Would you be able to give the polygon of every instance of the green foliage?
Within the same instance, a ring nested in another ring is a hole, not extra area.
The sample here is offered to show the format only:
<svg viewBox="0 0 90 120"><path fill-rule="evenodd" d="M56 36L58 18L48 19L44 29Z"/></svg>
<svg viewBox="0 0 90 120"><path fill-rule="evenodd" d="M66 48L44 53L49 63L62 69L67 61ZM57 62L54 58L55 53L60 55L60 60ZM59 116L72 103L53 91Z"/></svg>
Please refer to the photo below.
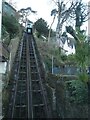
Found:
<svg viewBox="0 0 90 120"><path fill-rule="evenodd" d="M88 80L88 76L86 72L82 74L81 72L78 76L79 80L83 81L81 82L86 82L87 84Z"/></svg>
<svg viewBox="0 0 90 120"><path fill-rule="evenodd" d="M88 102L88 87L85 83L80 80L74 80L66 82L67 87L70 94L69 95L70 101L75 103L78 104L83 104L84 102L84 104Z"/></svg>
<svg viewBox="0 0 90 120"><path fill-rule="evenodd" d="M79 75L79 79L83 81L83 82L87 82L88 80L88 76L86 72L86 67L88 64L87 65L88 53L88 44L86 40L86 36L84 31L80 31L77 27L76 29L76 33L81 42L82 43L77 42L76 45L76 60L79 66L81 66L81 73Z"/></svg>
<svg viewBox="0 0 90 120"><path fill-rule="evenodd" d="M62 61L66 61L67 60L67 56L65 55L61 55L61 57Z"/></svg>
<svg viewBox="0 0 90 120"><path fill-rule="evenodd" d="M40 35L43 35L48 36L48 26L46 21L41 18L39 19L35 22L34 26Z"/></svg>
<svg viewBox="0 0 90 120"><path fill-rule="evenodd" d="M86 38L86 34L84 30L81 31L80 28L78 28L77 26L76 31L71 27L69 25L68 29L67 33L68 32L73 36L76 41L76 50L75 59L79 67L81 67L81 74L79 75L79 79L81 77L80 81L81 80L87 82L87 77L86 68L88 64L87 60L88 62L87 58L88 59L89 52L88 51L88 47L90 47L90 46L87 41Z"/></svg>
<svg viewBox="0 0 90 120"><path fill-rule="evenodd" d="M36 35L39 39L40 37L41 36L39 32L37 32Z"/></svg>
<svg viewBox="0 0 90 120"><path fill-rule="evenodd" d="M71 61L75 62L75 54L71 54L67 56L69 62L70 61L73 62Z"/></svg>
<svg viewBox="0 0 90 120"><path fill-rule="evenodd" d="M2 19L2 22L3 26L7 29L5 30L10 34L10 38L13 38L19 31L19 24L15 17L14 16L4 15Z"/></svg>
<svg viewBox="0 0 90 120"><path fill-rule="evenodd" d="M88 66L90 66L90 39L88 39L87 46L87 60L86 61Z"/></svg>
<svg viewBox="0 0 90 120"><path fill-rule="evenodd" d="M51 71L52 61L51 63L51 58L48 56L47 55L44 59L45 66L47 71Z"/></svg>
<svg viewBox="0 0 90 120"><path fill-rule="evenodd" d="M76 28L76 34L80 41L80 44L78 41L76 44L76 54L77 54L81 55L79 54L84 55L81 57L83 57L85 61L85 56L88 55L88 45L86 39L86 34L84 30L82 31L78 28Z"/></svg>

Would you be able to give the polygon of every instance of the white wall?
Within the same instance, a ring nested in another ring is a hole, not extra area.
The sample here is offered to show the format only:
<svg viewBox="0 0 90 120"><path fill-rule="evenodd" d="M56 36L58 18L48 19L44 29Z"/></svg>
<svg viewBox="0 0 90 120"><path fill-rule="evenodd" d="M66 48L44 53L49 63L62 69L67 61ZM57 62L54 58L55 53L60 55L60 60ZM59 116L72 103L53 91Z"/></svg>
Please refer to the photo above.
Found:
<svg viewBox="0 0 90 120"><path fill-rule="evenodd" d="M64 49L68 51L66 54L69 55L70 54L74 54L75 52L75 46L72 47L74 48L68 47L68 45L67 40L64 45Z"/></svg>

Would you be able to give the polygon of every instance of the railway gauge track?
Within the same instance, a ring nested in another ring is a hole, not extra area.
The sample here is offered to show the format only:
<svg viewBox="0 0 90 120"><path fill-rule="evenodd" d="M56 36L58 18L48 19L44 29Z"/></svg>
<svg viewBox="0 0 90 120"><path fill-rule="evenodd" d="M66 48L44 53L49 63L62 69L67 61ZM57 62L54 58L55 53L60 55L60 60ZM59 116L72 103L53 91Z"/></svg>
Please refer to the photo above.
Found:
<svg viewBox="0 0 90 120"><path fill-rule="evenodd" d="M9 105L9 108L7 117L10 118L49 118L51 117L48 105L46 93L45 89L43 85L42 79L40 73L40 69L37 57L36 47L34 43L33 36L33 35L25 33L22 40L20 41L16 55L13 67L12 74L12 78L11 93Z"/></svg>

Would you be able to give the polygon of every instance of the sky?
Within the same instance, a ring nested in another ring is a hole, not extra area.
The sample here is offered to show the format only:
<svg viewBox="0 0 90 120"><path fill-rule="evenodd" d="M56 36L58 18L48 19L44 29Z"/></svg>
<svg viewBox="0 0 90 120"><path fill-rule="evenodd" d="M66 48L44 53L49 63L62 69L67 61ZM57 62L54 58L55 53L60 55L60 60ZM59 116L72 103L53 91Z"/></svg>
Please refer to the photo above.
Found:
<svg viewBox="0 0 90 120"><path fill-rule="evenodd" d="M38 18L43 18L46 22L47 20L47 22L49 26L52 22L53 18L51 15L51 10L55 8L57 8L57 7L54 3L53 1L52 3L52 0L5 0L9 2L10 1L13 3L15 3L16 9L18 10L22 8L25 8L30 7L34 10L37 11L37 15L32 14L28 17L31 21L35 22ZM54 23L52 27L55 31L57 24L57 18L56 18ZM90 0L84 0L82 1L86 2L90 1ZM86 25L87 27L87 24Z"/></svg>
<svg viewBox="0 0 90 120"><path fill-rule="evenodd" d="M52 0L12 0L13 3L17 2L16 3L15 5L17 10L22 9L20 8L25 8L30 7L34 10L37 11L37 15L34 15L33 13L28 17L31 21L35 22L38 18L43 18L46 22L47 20L48 25L50 25L52 21L53 17L51 17L50 13L51 15L51 10L56 7L54 3L53 5L53 2L51 3ZM5 1L9 1L11 0L7 0ZM55 29L55 26L54 27Z"/></svg>
<svg viewBox="0 0 90 120"><path fill-rule="evenodd" d="M51 15L51 10L56 8L58 7L54 4L55 3L51 1L53 0L6 0L8 3L8 1L12 1L12 3L15 3L16 9L19 10L22 8L24 8L31 7L33 11L34 10L37 11L37 15L31 14L28 18L32 21L34 22L40 18L43 18L46 22L47 20L47 25L48 23L49 27L52 22L53 18ZM54 23L52 27L53 30L56 30L57 24L57 18L56 18ZM88 27L88 22L86 22L83 26L84 29L87 30L87 33L88 34L88 29L87 29ZM67 49L70 53L71 50L69 50L70 48L69 49L67 45L65 45L66 51ZM83 0L83 2L88 3L90 0ZM65 0L69 2L71 1L69 0ZM66 24L67 26L67 23ZM70 36L71 38L71 35Z"/></svg>

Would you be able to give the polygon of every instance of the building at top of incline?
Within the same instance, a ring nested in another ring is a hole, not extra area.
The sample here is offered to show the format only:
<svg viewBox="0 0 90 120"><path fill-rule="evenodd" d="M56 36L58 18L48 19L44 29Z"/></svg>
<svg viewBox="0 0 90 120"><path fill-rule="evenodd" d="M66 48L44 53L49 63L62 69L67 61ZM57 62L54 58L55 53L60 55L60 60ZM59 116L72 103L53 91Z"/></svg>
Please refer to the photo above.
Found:
<svg viewBox="0 0 90 120"><path fill-rule="evenodd" d="M3 13L11 15L15 16L14 15L16 14L16 10L8 3L7 2L3 2L3 8L2 6L3 10Z"/></svg>
<svg viewBox="0 0 90 120"><path fill-rule="evenodd" d="M3 1L2 4L2 15L7 15L14 16L17 20L19 17L19 15L16 9L11 5L7 2Z"/></svg>

